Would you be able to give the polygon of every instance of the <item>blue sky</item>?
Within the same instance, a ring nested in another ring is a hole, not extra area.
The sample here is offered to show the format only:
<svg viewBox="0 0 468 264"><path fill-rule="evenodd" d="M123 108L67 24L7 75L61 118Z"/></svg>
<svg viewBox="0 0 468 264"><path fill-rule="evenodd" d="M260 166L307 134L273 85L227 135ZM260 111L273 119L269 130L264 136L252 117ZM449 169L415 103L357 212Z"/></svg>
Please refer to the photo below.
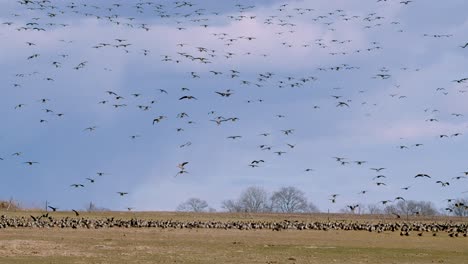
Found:
<svg viewBox="0 0 468 264"><path fill-rule="evenodd" d="M321 209L336 211L352 203L374 203L402 196L408 199L433 201L439 208L447 205L444 199L467 196L468 179L451 179L468 171L467 152L468 81L459 83L452 81L468 77L467 49L459 47L467 43L468 21L465 14L468 4L464 1L414 1L406 5L396 1L230 1L221 5L219 1L190 1L194 5L177 8L175 2L165 1L157 13L155 4L138 6L138 1L99 1L95 7L83 6L87 1L75 1L76 8L61 1L52 1L41 10L37 4L21 5L17 2L1 0L0 5L0 66L2 78L0 149L1 199L13 198L28 206L41 206L45 200L62 209L82 208L91 201L100 206L116 210L133 207L139 210L172 210L187 198L196 197L207 200L212 207L219 209L222 200L236 197L248 186L255 185L273 191L282 186L297 186ZM369 168L386 167L382 172L386 186L376 186L376 173ZM227 121L218 126L211 120L218 116L239 119L235 122ZM176 176L178 163L189 161L186 170L190 173ZM249 168L250 161L260 159L266 160L259 168ZM132 44L125 48L108 46L96 49L100 42L113 45ZM335 156L346 157L350 164L341 165L334 160ZM214 92L233 90L231 97L222 97ZM186 56L203 57L212 62L205 64ZM428 173L432 179L414 179L418 173ZM335 205L329 202L330 194L340 194ZM185 95L195 96L198 100L178 100ZM258 145L272 145L272 151L261 150ZM124 98L119 100L105 91L113 91ZM159 123L152 125L153 118L167 116ZM450 186L441 187L437 180L450 182ZM294 129L292 134L284 135L281 130ZM69 185L77 183L86 187L75 189ZM234 141L226 137L238 135L243 137ZM346 102L350 107L337 107L339 102ZM364 165L353 164L357 160L366 160ZM190 117L176 118L182 111ZM240 72L231 79L231 69ZM128 192L128 196L120 197L118 191ZM151 106L146 112L137 105ZM389 74L389 78L383 79L377 74ZM207 48L210 52L200 52L198 47ZM274 151L287 151L279 157ZM122 5L108 10L115 2ZM344 65L339 71L329 69ZM258 136L262 133L271 133L268 137ZM25 161L40 162L30 166ZM95 183L88 182L85 178L96 179ZM364 195L357 195L362 190L369 191ZM84 130L95 125L95 131ZM83 61L84 67L74 70ZM408 192L400 189L410 185ZM32 30L37 26L46 31ZM181 148L188 141L192 145ZM37 58L26 59L37 53Z"/></svg>

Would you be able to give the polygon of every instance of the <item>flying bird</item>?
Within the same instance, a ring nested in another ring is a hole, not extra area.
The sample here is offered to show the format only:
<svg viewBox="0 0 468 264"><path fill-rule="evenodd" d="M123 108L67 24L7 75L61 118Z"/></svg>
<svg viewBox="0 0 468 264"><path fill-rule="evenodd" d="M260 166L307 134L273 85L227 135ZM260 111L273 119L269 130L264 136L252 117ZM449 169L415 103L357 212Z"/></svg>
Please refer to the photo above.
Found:
<svg viewBox="0 0 468 264"><path fill-rule="evenodd" d="M422 177L420 178L427 177L425 178L430 178L432 177L427 174L419 173L421 174L417 174L417 175L413 177L415 178Z"/></svg>

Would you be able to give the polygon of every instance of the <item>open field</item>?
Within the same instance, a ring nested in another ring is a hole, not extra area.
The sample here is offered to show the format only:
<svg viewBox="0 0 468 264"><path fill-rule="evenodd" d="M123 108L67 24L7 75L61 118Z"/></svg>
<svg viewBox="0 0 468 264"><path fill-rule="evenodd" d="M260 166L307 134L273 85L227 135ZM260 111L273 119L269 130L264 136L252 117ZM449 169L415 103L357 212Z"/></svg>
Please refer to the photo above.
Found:
<svg viewBox="0 0 468 264"><path fill-rule="evenodd" d="M282 230L278 232L267 230L233 230L197 228L192 229L158 228L104 228L100 229L22 228L0 228L0 263L458 263L468 263L468 237L450 237L445 232L433 237L431 232L426 232L420 237L415 231L408 236L400 236L400 232L385 231L380 233L375 232L334 230L323 231L317 230ZM327 222L327 215L266 215L220 214L156 213L109 213L82 214L86 218L106 218L112 216L123 219L129 218L182 221L281 221L285 220L310 222L317 221ZM332 215L331 221L359 222L380 221L369 216ZM37 212L17 212L5 214L9 217L18 217L41 214ZM71 213L54 213L53 218L72 217ZM386 222L394 222L398 220L387 218Z"/></svg>

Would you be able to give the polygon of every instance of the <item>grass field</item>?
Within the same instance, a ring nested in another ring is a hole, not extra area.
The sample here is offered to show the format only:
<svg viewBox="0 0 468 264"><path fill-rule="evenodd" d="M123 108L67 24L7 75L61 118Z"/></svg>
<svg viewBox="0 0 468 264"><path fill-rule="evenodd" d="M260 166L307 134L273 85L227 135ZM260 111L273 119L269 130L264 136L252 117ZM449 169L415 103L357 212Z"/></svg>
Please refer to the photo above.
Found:
<svg viewBox="0 0 468 264"><path fill-rule="evenodd" d="M454 263L459 264L468 263L468 238L462 237L453 238L443 234L433 237L430 232L420 237L415 234L408 236L401 236L396 232L339 231L284 230L277 232L269 230L247 230L181 229L155 229L119 228L93 230L83 229L32 229L28 228L14 229L0 229L0 263L220 263L404 263ZM307 221L325 220L329 215L260 215L226 214L132 213L104 213L88 215L82 214L86 217L101 217L116 216L122 218L132 217L158 219L191 220L214 220L225 221L233 219L240 220L273 220L296 219ZM366 221L380 221L369 216L354 216L332 215L333 220ZM7 213L17 216L28 216L34 212ZM59 213L55 217L72 216L68 213Z"/></svg>

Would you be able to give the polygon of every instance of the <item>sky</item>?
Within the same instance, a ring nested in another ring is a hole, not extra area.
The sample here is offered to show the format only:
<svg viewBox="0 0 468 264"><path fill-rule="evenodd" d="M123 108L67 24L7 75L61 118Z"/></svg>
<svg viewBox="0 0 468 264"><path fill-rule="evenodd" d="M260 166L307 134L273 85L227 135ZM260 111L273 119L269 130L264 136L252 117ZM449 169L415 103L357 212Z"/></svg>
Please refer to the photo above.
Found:
<svg viewBox="0 0 468 264"><path fill-rule="evenodd" d="M43 207L45 201L63 210L84 209L89 202L114 210L172 210L192 196L203 199L220 211L222 200L237 198L248 186L260 186L271 193L283 186L294 186L304 191L308 199L322 210L338 211L347 205L359 203L368 204L397 198L432 201L438 208L446 208L448 198L468 197L468 178L461 177L467 171L468 135L468 76L468 37L467 2L462 0L443 1L415 0L405 4L398 0L270 1L99 1L92 5L87 1L18 1L0 0L0 62L1 78L0 115L2 119L0 133L0 199L13 199L28 207ZM253 160L265 160L257 167L249 167ZM177 165L188 161L181 174ZM330 202L331 194L339 194L334 204ZM427 174L432 178L414 178L418 174ZM233 94L225 98L216 92ZM333 157L343 157L344 165ZM378 173L370 168L385 168ZM359 166L355 161L367 161ZM121 197L117 192L129 193Z"/></svg>

